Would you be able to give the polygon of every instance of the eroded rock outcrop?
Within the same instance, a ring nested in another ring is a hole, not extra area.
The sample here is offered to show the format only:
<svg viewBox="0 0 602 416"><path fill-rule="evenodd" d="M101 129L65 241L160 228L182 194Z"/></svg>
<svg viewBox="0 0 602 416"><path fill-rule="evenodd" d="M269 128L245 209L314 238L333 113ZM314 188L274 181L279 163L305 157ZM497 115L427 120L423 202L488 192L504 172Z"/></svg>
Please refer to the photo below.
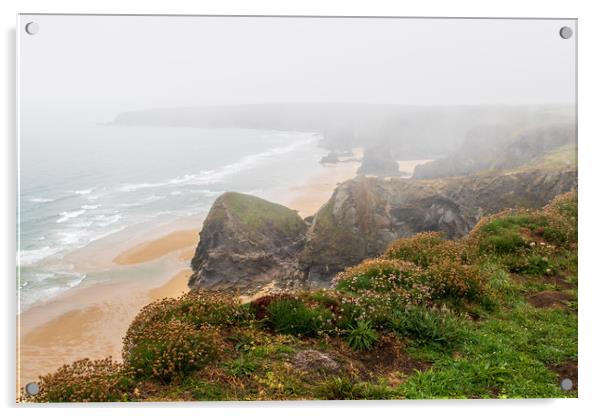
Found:
<svg viewBox="0 0 602 416"><path fill-rule="evenodd" d="M364 178L359 177L341 184L328 202L315 215L307 236L307 242L300 258L300 264L310 285L327 285L334 274L369 257L378 256L393 240L425 231L439 231L451 239L467 234L481 217L507 208L522 207L542 207L556 195L569 191L577 185L576 171L530 171L513 174L496 174L429 180Z"/></svg>
<svg viewBox="0 0 602 416"><path fill-rule="evenodd" d="M305 222L291 209L250 196L228 192L218 198L205 221L192 265L194 273L190 280L190 287L221 288L245 288L260 282L275 281L295 281L301 285L326 286L336 273L369 257L377 256L394 240L425 231L439 231L451 239L466 235L481 217L508 208L522 207L533 208L544 206L557 195L569 191L577 186L577 174L575 170L553 171L534 170L507 174L496 173L431 180L356 177L339 185L330 199L309 221Z"/></svg>
<svg viewBox="0 0 602 416"><path fill-rule="evenodd" d="M382 145L369 148L364 151L364 153L361 165L356 173L363 175L369 175L389 177L392 176L400 176L399 166L397 161L394 158L390 147L386 145Z"/></svg>
<svg viewBox="0 0 602 416"><path fill-rule="evenodd" d="M302 276L298 266L297 258L304 246L307 225L296 212L284 206L269 202L257 197L232 192L228 192L220 196L214 203L203 225L198 246L191 263L194 272L189 281L189 286L195 288L201 287L210 289L231 288L245 289L260 282L267 282L284 278L301 280Z"/></svg>

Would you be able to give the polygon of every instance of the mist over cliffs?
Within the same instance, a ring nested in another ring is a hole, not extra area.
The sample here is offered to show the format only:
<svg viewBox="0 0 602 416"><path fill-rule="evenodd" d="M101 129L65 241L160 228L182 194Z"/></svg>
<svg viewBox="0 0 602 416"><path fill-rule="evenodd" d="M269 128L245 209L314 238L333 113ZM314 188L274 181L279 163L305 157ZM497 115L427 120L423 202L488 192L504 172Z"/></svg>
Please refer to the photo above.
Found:
<svg viewBox="0 0 602 416"><path fill-rule="evenodd" d="M323 138L319 145L327 151L321 163L341 163L341 159L350 157L352 149L362 148L363 155L357 177L338 185L330 199L311 217L304 219L286 207L248 195L227 192L216 200L204 223L192 265L193 274L188 285L194 288L226 289L231 288L244 289L270 282L286 287L326 286L336 273L367 258L379 255L393 240L426 231L437 231L447 238L457 238L466 235L482 217L509 208L537 208L545 205L557 195L577 187L575 113L570 106L453 106L417 107L388 105L321 103L273 103L211 107L160 109L122 113L115 119L115 123L125 125L145 124L171 126L307 131L320 133ZM433 159L416 167L412 178L400 178L409 174L399 171L398 160Z"/></svg>
<svg viewBox="0 0 602 416"><path fill-rule="evenodd" d="M347 151L354 147L370 149L385 148L395 160L423 159L438 159L454 154L471 137L478 136L481 143L493 144L509 136L514 131L523 128L551 124L574 123L574 108L569 106L495 106L491 105L471 106L405 106L389 104L333 103L267 103L263 104L151 109L127 112L118 115L114 122L121 125L153 125L221 128L230 127L256 129L318 132L323 135L321 146L328 150Z"/></svg>

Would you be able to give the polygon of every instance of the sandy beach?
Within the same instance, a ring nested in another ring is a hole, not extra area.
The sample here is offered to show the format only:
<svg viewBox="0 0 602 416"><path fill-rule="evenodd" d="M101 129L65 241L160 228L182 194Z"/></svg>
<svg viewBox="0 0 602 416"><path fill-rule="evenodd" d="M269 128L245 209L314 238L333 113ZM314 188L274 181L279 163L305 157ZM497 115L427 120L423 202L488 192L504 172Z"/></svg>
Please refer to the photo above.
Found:
<svg viewBox="0 0 602 416"><path fill-rule="evenodd" d="M282 203L292 209L296 210L302 218L313 215L319 210L321 206L327 202L338 184L354 177L359 166L359 162L346 162L333 165L325 165L320 174L313 177L304 184L297 186L293 186L289 188L290 195L288 199Z"/></svg>
<svg viewBox="0 0 602 416"><path fill-rule="evenodd" d="M112 260L114 263L120 265L129 265L148 262L173 252L191 248L197 245L199 239L198 230L191 229L189 230L179 230L168 234L155 240L145 242L135 246L123 252ZM190 250L186 250L180 257L181 258L190 260L192 257Z"/></svg>
<svg viewBox="0 0 602 416"><path fill-rule="evenodd" d="M198 230L175 230L156 239L134 245L113 259L114 273L144 264L160 264L158 276L147 280L135 280L119 279L77 287L51 300L23 312L18 319L19 336L18 361L20 365L18 372L18 382L22 385L54 370L61 365L86 357L96 359L110 356L120 361L121 351L121 341L130 323L142 307L153 301L168 297L178 297L189 290L187 284L191 271L188 266L198 239Z"/></svg>
<svg viewBox="0 0 602 416"><path fill-rule="evenodd" d="M132 238L123 241L92 245L73 255L82 267L107 269L116 277L103 282L79 286L59 296L25 311L18 318L19 339L18 360L18 382L22 385L54 370L60 366L85 357L96 359L111 356L119 361L121 356L121 342L130 323L142 307L155 300L167 297L176 297L188 291L187 281L191 273L189 265L198 241L199 228L162 230L162 234L142 241ZM310 178L303 185L291 186L288 194L280 202L298 211L302 217L313 215L330 197L337 184L355 176L359 163L355 161L323 166L320 173ZM138 270L145 278L119 279L120 274ZM403 168L407 171L423 161L406 162ZM145 270L157 270L150 276L145 274ZM242 300L250 301L253 297L248 297Z"/></svg>
<svg viewBox="0 0 602 416"><path fill-rule="evenodd" d="M157 275L147 279L113 279L109 281L79 286L44 303L35 306L23 312L18 319L19 337L18 360L20 364L18 371L18 382L22 385L54 370L60 366L85 357L96 359L111 356L119 361L121 356L121 342L130 323L142 307L151 302L162 298L179 296L188 290L187 282L191 272L189 265L198 241L199 228L179 229L140 233L138 237L120 236L118 241L96 242L69 257L83 270L110 270L117 276L122 272L148 268L160 270ZM291 188L287 205L299 211L301 215L311 215L329 198L337 183L353 177L357 168L357 163L345 163L322 169L324 173L311 178L302 186Z"/></svg>

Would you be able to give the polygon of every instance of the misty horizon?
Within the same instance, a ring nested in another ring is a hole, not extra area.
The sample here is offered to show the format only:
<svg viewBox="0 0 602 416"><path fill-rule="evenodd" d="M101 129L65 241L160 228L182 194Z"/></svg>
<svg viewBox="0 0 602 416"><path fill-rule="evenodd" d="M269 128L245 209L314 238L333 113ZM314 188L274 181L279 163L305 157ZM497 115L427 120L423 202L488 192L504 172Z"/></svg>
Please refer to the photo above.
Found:
<svg viewBox="0 0 602 416"><path fill-rule="evenodd" d="M357 103L404 106L512 105L570 105L575 103L575 78L575 37L566 41L558 36L558 29L564 25L574 26L574 20L528 20L348 19L203 17L155 18L147 16L122 17L20 15L23 24L35 19L41 31L33 37L19 32L21 106L22 112L38 109L58 113L62 111L113 113L157 108L223 106L275 103Z"/></svg>

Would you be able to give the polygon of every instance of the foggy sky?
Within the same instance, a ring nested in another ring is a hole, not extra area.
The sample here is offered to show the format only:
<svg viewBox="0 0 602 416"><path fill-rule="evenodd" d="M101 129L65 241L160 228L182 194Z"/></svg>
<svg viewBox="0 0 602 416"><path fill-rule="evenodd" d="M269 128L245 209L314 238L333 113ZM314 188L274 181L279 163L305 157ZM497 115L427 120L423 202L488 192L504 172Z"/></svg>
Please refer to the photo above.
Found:
<svg viewBox="0 0 602 416"><path fill-rule="evenodd" d="M575 36L569 40L561 39L557 31L564 25L576 28L573 20L341 19L293 18L140 17L34 16L22 15L18 23L21 110L95 112L114 115L123 111L163 107L277 102L351 102L420 105L491 104L573 104L575 97ZM39 33L33 36L25 34L24 27L29 20L39 23Z"/></svg>

